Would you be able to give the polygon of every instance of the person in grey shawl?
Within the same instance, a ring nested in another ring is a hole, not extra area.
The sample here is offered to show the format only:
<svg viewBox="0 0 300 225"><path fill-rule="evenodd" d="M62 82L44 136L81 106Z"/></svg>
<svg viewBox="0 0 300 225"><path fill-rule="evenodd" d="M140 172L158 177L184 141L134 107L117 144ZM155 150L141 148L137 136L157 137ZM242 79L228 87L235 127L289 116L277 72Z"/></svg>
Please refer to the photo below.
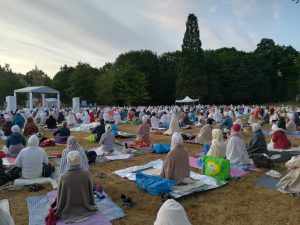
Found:
<svg viewBox="0 0 300 225"><path fill-rule="evenodd" d="M97 208L95 204L92 182L90 172L81 168L81 157L79 151L70 151L67 155L67 160L68 170L61 176L58 188L57 207L56 216L61 219L66 223L73 223L79 220L89 217L97 212Z"/></svg>
<svg viewBox="0 0 300 225"><path fill-rule="evenodd" d="M67 141L67 148L63 150L62 155L60 167L59 172L59 177L68 169L67 162L67 157L68 153L72 151L76 151L79 152L81 158L80 163L81 168L87 170L89 169L88 163L88 159L83 148L79 145L77 140L76 137L70 135Z"/></svg>
<svg viewBox="0 0 300 225"><path fill-rule="evenodd" d="M252 133L248 141L247 146L247 151L249 155L251 155L255 153L258 154L267 153L267 145L264 134L263 133L261 129L262 128L260 124L258 123L253 123L252 128Z"/></svg>

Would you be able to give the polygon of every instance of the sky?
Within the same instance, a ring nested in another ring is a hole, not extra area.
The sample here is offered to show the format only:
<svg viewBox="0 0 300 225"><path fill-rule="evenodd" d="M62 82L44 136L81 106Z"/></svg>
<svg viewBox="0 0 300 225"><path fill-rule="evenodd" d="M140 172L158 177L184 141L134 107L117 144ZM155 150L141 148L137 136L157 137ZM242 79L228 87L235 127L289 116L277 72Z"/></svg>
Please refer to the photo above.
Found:
<svg viewBox="0 0 300 225"><path fill-rule="evenodd" d="M185 24L189 13L194 13L197 17L203 49L216 49L224 47L234 47L239 50L248 51L253 51L262 38L272 38L276 44L293 46L296 50L300 51L300 30L298 24L300 20L300 3L296 4L291 0L0 0L0 65L9 64L14 72L25 73L37 66L52 77L58 72L63 65L76 66L79 61L86 62L95 67L101 67L107 62L114 62L118 55L133 50L148 49L160 55L165 52L180 50L185 30Z"/></svg>

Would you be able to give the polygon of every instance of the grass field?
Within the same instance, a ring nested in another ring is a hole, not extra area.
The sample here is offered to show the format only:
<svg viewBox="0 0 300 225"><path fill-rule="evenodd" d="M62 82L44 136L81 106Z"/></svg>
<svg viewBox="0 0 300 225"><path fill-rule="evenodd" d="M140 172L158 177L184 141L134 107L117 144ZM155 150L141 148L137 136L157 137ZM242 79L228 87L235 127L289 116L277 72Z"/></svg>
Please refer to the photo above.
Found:
<svg viewBox="0 0 300 225"><path fill-rule="evenodd" d="M197 193L188 196L178 200L183 205L190 220L193 225L262 225L300 225L300 200L296 198L273 191L254 184L254 180L264 174L268 170L264 170L260 172L252 172L243 176L240 181L232 181L227 185L221 188L210 191ZM89 166L94 182L102 185L104 189L115 202L120 205L119 199L122 192L126 195L132 197L135 203L134 207L125 211L127 215L125 218L111 222L115 225L149 225L154 223L158 211L162 203L159 197L154 197L145 192L141 191L136 188L135 183L126 179L122 179L111 172L131 166L142 164L155 159L163 159L167 156L148 153L144 155L125 160L106 162ZM16 225L28 225L28 211L26 201L27 197L33 195L42 195L47 193L52 188L48 185L47 188L38 192L29 192L25 189L20 191L12 191L4 190L0 191L0 199L5 198L9 198L12 215L15 221ZM90 134L86 132L72 132L72 134L78 138L81 145L86 149L97 147L98 143L89 143L85 138ZM155 135L151 134L151 143L170 143L170 137L161 135ZM190 154L202 151L202 146L189 144L185 145ZM130 132L135 132L138 126L132 125L120 125L119 130ZM62 152L63 146L46 148L46 153L57 152ZM103 172L107 174L106 178L96 178L97 172ZM286 174L286 169L281 167L281 165L277 165L275 169L280 172ZM186 131L192 134L198 133L200 128ZM291 139L294 145L300 145L300 140L296 139ZM246 140L249 134L245 133L244 137ZM45 131L46 136L51 137L51 135ZM193 169L194 172L200 172L194 169Z"/></svg>

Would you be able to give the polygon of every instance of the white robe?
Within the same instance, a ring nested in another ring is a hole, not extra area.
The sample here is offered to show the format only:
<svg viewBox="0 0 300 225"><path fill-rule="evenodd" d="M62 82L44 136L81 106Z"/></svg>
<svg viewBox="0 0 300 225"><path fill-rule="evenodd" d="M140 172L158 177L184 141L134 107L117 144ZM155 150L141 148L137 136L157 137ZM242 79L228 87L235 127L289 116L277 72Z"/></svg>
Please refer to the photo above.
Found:
<svg viewBox="0 0 300 225"><path fill-rule="evenodd" d="M172 114L171 120L169 128L165 133L167 135L171 135L175 132L179 132L180 130L179 126L179 122L177 114Z"/></svg>
<svg viewBox="0 0 300 225"><path fill-rule="evenodd" d="M229 140L227 144L226 151L226 157L231 163L244 164L253 164L253 162L249 157L247 152L245 143L242 138L241 138L237 136L232 136Z"/></svg>
<svg viewBox="0 0 300 225"><path fill-rule="evenodd" d="M76 125L76 123L75 116L73 114L69 114L66 118L68 126L69 125Z"/></svg>
<svg viewBox="0 0 300 225"><path fill-rule="evenodd" d="M156 116L152 116L150 120L151 124L151 127L154 129L158 129L159 128L158 123L158 118Z"/></svg>

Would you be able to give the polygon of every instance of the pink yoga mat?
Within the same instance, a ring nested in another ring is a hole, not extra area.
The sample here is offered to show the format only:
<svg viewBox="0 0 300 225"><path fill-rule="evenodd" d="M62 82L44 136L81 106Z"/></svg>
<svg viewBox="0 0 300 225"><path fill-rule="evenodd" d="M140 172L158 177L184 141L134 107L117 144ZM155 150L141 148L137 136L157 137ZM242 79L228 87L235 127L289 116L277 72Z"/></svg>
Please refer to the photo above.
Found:
<svg viewBox="0 0 300 225"><path fill-rule="evenodd" d="M72 224L81 225L94 225L98 224L105 225L112 225L108 219L104 216L102 212L98 210L97 213L89 217L89 218L82 222L74 223ZM57 191L50 191L52 192L48 192L47 194L49 201L50 205L57 196ZM68 225L62 221L63 220L58 220L57 223L57 225Z"/></svg>
<svg viewBox="0 0 300 225"><path fill-rule="evenodd" d="M230 176L233 177L239 177L248 173L249 173L249 171L245 171L239 168L233 167L231 165L230 172ZM189 157L189 162L190 166L197 169L202 169L199 167L201 166L197 164L197 158L191 157Z"/></svg>

